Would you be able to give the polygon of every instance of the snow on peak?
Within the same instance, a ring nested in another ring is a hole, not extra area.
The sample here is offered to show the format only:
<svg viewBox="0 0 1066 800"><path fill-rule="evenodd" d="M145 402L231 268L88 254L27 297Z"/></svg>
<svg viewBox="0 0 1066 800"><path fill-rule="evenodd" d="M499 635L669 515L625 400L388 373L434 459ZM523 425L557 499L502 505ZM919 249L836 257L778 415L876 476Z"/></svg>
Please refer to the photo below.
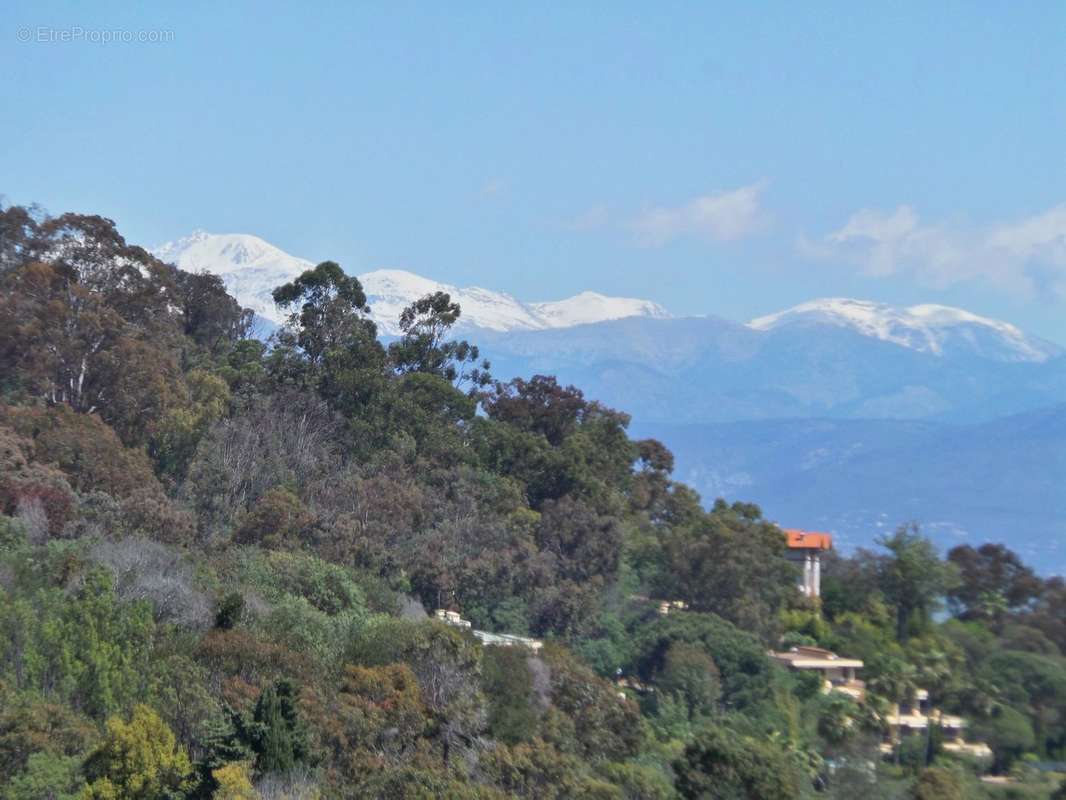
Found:
<svg viewBox="0 0 1066 800"><path fill-rule="evenodd" d="M276 323L284 322L284 314L277 309L272 298L273 289L288 282L312 266L310 261L292 256L261 238L245 234L211 234L201 231L197 231L176 241L167 243L151 251L158 259L190 272L204 271L222 276L227 289L243 306L251 309L259 316Z"/></svg>
<svg viewBox="0 0 1066 800"><path fill-rule="evenodd" d="M462 288L428 279L408 271L393 269L381 269L358 276L367 295L372 317L382 333L394 335L399 333L398 318L405 307L422 296L440 291L448 293L454 302L458 302L461 308L460 324L500 331L516 329L535 329L544 327L526 306L508 294L494 292L477 287Z"/></svg>
<svg viewBox="0 0 1066 800"><path fill-rule="evenodd" d="M669 314L662 306L650 301L632 298L610 297L591 291L586 291L562 301L534 303L530 306L547 327L566 327L634 316L661 318L669 318Z"/></svg>
<svg viewBox="0 0 1066 800"><path fill-rule="evenodd" d="M926 304L904 307L847 298L824 298L804 303L777 313L753 319L747 325L752 328L767 331L795 323L816 323L848 328L866 336L935 355L943 355L949 347L963 346L981 356L1002 361L1042 362L1063 352L1052 343L1027 335L1009 323L979 316L965 310L936 304Z"/></svg>
<svg viewBox="0 0 1066 800"><path fill-rule="evenodd" d="M508 294L477 287L462 288L432 280L402 269L378 269L358 276L366 294L373 318L383 334L399 334L398 320L403 308L424 295L440 291L446 292L462 307L460 325L478 327L498 331L559 328L633 316L669 317L661 306L646 300L608 297L594 292L585 292L562 301L526 304ZM192 234L154 249L152 254L189 272L207 271L221 276L229 292L258 315L276 323L284 322L284 315L274 304L271 295L274 288L288 282L314 265L309 260L292 256L261 238L245 234L211 234L198 230Z"/></svg>

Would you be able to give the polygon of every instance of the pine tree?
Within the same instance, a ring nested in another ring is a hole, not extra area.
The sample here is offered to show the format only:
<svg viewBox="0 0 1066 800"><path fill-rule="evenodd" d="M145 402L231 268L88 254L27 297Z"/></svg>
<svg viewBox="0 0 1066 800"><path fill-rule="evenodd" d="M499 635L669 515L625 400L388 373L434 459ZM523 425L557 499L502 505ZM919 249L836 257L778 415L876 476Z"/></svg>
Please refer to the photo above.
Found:
<svg viewBox="0 0 1066 800"><path fill-rule="evenodd" d="M291 683L283 680L269 687L262 693L254 711L251 729L252 748L258 756L258 769L264 773L283 773L291 771L296 765L308 759L308 740L306 728L299 719L296 706L297 692Z"/></svg>

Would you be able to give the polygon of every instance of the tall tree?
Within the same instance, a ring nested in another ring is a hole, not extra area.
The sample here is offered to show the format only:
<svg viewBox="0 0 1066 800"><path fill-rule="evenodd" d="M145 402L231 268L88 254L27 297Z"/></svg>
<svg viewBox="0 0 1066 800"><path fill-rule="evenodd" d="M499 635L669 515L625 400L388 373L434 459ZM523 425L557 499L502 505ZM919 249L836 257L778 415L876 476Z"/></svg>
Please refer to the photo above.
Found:
<svg viewBox="0 0 1066 800"><path fill-rule="evenodd" d="M289 315L287 328L282 339L283 343L293 343L299 347L313 366L320 366L331 350L342 347L354 335L376 333L373 323L363 315L369 312L366 296L358 279L346 275L337 263L326 261L304 272L293 281L275 289L272 296L279 307L288 309Z"/></svg>
<svg viewBox="0 0 1066 800"><path fill-rule="evenodd" d="M977 548L967 545L955 547L948 554L948 560L958 569L959 581L948 593L949 604L956 615L963 619L995 619L1007 611L1018 611L1029 607L1043 592L1044 582L1012 551L1002 544L986 543Z"/></svg>
<svg viewBox="0 0 1066 800"><path fill-rule="evenodd" d="M912 632L912 626L926 624L947 593L955 584L956 575L953 567L941 561L932 542L921 534L916 524L901 526L891 535L880 538L877 543L888 551L888 557L882 561L879 579L885 598L896 609L897 639L905 642Z"/></svg>
<svg viewBox="0 0 1066 800"><path fill-rule="evenodd" d="M422 297L404 309L399 321L403 337L389 346L389 356L398 373L419 372L435 375L452 383L458 388L469 381L471 393L478 391L490 382L489 362L480 360L479 348L464 340L452 340L447 337L461 316L460 304L451 301L450 295L444 292L437 292Z"/></svg>
<svg viewBox="0 0 1066 800"><path fill-rule="evenodd" d="M296 704L297 692L292 683L282 680L266 688L257 702L249 730L250 746L257 756L257 768L265 773L286 773L309 758L308 731L299 717Z"/></svg>

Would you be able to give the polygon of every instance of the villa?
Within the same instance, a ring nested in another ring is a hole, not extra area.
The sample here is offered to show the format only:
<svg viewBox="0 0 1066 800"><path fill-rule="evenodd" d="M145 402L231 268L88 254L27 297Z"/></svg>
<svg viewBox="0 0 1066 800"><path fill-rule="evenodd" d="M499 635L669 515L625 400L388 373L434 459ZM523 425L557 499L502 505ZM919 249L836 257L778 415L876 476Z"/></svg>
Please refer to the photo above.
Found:
<svg viewBox="0 0 1066 800"><path fill-rule="evenodd" d="M770 652L770 657L792 670L817 672L821 676L823 692L839 691L861 701L865 699L865 683L856 678L857 671L862 669L864 664L861 660L845 658L825 649L811 646L798 646L783 652Z"/></svg>

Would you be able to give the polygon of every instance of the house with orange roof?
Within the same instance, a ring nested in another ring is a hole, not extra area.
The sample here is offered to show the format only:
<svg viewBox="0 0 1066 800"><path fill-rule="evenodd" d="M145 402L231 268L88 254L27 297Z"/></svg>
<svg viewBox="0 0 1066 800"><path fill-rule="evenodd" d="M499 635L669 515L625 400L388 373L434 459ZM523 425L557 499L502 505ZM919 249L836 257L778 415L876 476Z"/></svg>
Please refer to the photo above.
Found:
<svg viewBox="0 0 1066 800"><path fill-rule="evenodd" d="M784 529L787 547L786 557L801 567L801 573L798 588L805 596L815 598L820 596L821 554L832 549L832 537L829 533L804 531L797 529Z"/></svg>

